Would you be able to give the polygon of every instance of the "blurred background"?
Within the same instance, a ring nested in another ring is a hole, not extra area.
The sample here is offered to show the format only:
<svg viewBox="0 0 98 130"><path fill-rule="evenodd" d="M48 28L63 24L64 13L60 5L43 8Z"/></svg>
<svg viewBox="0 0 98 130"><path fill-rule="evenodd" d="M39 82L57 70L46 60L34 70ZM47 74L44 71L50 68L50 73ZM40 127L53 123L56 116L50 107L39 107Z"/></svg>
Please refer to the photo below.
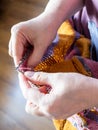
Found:
<svg viewBox="0 0 98 130"><path fill-rule="evenodd" d="M46 4L47 4L48 0L0 0L0 130L55 130L54 126L51 120L47 119L48 118L39 117L28 115L25 111L25 100L22 95L21 91L19 87L18 79L16 70L15 70L12 58L8 55L8 45L10 37L10 30L12 26L13 25L17 23L22 21L27 20L36 16L40 14L44 9Z"/></svg>

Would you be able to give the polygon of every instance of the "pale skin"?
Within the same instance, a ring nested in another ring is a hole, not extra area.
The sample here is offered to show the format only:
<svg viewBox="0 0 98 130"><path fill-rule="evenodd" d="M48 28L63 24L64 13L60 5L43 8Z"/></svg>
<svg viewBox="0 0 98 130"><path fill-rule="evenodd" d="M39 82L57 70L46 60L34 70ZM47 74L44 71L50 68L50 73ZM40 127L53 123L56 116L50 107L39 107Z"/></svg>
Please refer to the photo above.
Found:
<svg viewBox="0 0 98 130"><path fill-rule="evenodd" d="M91 108L89 107L97 106L98 102L97 100L98 96L98 80L93 78L88 77L80 74L72 73L51 73L35 72L37 73L30 72L26 72L24 75L19 73L19 76L20 86L22 90L23 94L27 101L26 110L29 113L37 115L41 115L52 118L66 118L86 108ZM15 65L16 66L17 66L22 58L23 52L28 43L35 47L34 48L34 49L31 56L29 57L28 62L28 67L37 65L40 61L47 48L55 37L58 29L62 22L71 16L76 12L83 7L84 3L83 4L83 0L71 0L71 2L68 0L50 0L47 5L44 12L42 14L37 17L27 21L19 23L18 24L13 26L11 30L11 36L9 44L9 54L13 57ZM51 90L49 94L45 94L40 91L36 87L32 87L33 84L45 84L50 85L52 89ZM28 83L28 78L32 84L32 85ZM30 76L27 75L29 74Z"/></svg>

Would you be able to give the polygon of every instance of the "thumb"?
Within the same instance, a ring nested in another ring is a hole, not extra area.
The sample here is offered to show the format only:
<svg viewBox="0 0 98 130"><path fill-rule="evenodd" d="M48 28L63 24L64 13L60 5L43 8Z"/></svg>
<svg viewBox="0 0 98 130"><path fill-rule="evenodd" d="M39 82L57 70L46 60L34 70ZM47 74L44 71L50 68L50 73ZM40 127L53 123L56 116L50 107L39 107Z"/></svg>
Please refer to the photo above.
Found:
<svg viewBox="0 0 98 130"><path fill-rule="evenodd" d="M49 73L39 72L27 71L23 74L34 84L39 85L49 85L50 84L50 80L51 74Z"/></svg>
<svg viewBox="0 0 98 130"><path fill-rule="evenodd" d="M47 48L43 47L38 46L40 47L38 47L34 46L34 48L33 52L30 56L28 60L28 65L29 67L36 66L41 60L43 56L44 55Z"/></svg>

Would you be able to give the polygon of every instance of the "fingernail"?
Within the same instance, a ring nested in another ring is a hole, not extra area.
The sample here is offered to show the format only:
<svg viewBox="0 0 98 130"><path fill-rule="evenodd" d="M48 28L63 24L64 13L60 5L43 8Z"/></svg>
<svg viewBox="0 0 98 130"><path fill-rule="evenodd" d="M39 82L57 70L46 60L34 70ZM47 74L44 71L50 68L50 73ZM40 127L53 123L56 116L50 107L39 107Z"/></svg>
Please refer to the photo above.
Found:
<svg viewBox="0 0 98 130"><path fill-rule="evenodd" d="M23 74L27 77L32 77L34 74L34 72L32 71L27 71Z"/></svg>

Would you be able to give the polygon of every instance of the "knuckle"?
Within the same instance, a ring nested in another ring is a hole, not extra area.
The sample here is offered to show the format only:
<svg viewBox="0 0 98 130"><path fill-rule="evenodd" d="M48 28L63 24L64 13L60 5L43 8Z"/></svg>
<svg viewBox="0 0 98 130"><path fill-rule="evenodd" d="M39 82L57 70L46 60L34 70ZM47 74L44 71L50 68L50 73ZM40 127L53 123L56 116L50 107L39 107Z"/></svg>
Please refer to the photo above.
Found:
<svg viewBox="0 0 98 130"><path fill-rule="evenodd" d="M18 33L22 30L23 26L22 22L17 24L16 24L11 27L11 33Z"/></svg>
<svg viewBox="0 0 98 130"><path fill-rule="evenodd" d="M41 78L42 72L38 73L40 72L38 72L34 74L34 78L38 81L41 81Z"/></svg>
<svg viewBox="0 0 98 130"><path fill-rule="evenodd" d="M18 30L18 26L17 25L13 25L11 29L11 33L16 32L14 31Z"/></svg>

